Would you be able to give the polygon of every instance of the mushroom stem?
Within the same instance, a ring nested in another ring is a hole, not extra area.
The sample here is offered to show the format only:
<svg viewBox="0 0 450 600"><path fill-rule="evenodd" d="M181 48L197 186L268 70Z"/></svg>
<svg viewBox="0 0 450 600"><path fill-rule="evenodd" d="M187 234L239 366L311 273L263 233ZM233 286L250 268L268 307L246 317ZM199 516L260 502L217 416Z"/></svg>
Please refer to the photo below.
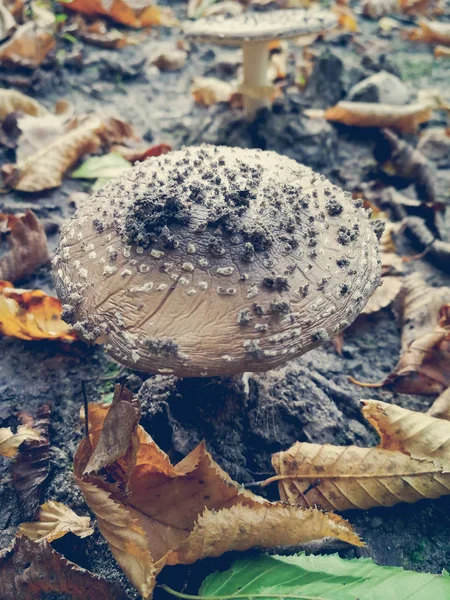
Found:
<svg viewBox="0 0 450 600"><path fill-rule="evenodd" d="M269 64L269 42L251 42L243 43L243 82L241 86L241 90L244 96L244 107L245 115L248 120L253 120L258 110L263 107L270 106L270 83L267 76Z"/></svg>

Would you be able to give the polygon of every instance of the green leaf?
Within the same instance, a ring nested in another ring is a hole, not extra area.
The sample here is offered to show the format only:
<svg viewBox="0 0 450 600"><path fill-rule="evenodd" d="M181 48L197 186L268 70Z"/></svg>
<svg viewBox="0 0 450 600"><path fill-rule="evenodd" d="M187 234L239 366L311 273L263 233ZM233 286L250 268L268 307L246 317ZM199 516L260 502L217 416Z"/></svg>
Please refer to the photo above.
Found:
<svg viewBox="0 0 450 600"><path fill-rule="evenodd" d="M199 598L215 600L228 598L278 600L448 600L450 596L450 578L448 574L438 575L419 573L396 567L385 567L379 566L369 559L344 560L337 555L326 556L300 555L288 557L263 555L259 557L236 561L229 570L221 573L214 573L206 578L200 589ZM196 597L175 593L180 598L194 598ZM161 586L168 591L174 593L171 589Z"/></svg>
<svg viewBox="0 0 450 600"><path fill-rule="evenodd" d="M131 163L117 153L110 153L103 156L97 157L97 156L88 158L77 170L72 173L72 178L93 179L102 179L107 180L111 178L116 177L122 173L126 169L130 167Z"/></svg>

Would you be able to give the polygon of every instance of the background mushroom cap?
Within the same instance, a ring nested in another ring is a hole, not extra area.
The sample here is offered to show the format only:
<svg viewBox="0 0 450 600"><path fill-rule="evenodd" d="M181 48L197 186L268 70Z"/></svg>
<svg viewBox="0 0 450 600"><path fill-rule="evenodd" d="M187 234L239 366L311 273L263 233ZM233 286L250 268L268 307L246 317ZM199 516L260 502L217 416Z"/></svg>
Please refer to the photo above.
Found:
<svg viewBox="0 0 450 600"><path fill-rule="evenodd" d="M337 26L337 18L331 11L317 11L297 9L285 9L262 12L245 13L232 17L220 16L202 19L184 24L184 32L187 39L195 41L208 42L225 45L240 45L244 42L259 41L270 41L276 39L284 39L329 29Z"/></svg>
<svg viewBox="0 0 450 600"><path fill-rule="evenodd" d="M121 363L138 370L188 376L210 376L271 369L314 348L349 325L361 311L380 281L376 225L351 196L308 168L274 152L224 147L203 146L182 149L137 165L96 192L64 226L54 265L55 286L64 308L64 316L86 341L105 343L105 349Z"/></svg>

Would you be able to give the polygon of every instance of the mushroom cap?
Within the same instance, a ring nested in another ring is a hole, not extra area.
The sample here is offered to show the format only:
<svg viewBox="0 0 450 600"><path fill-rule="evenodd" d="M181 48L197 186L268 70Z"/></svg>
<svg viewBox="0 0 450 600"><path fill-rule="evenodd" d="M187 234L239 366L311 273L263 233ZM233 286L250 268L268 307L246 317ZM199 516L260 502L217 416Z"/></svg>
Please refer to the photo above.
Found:
<svg viewBox="0 0 450 600"><path fill-rule="evenodd" d="M376 222L345 192L305 166L275 152L204 145L175 151L132 167L94 193L64 226L54 263L55 286L64 308L63 316L86 341L105 343L105 349L119 362L137 370L188 376L208 376L269 370L312 349L349 325L361 311L379 283L380 273Z"/></svg>
<svg viewBox="0 0 450 600"><path fill-rule="evenodd" d="M234 46L239 46L246 42L270 41L276 39L285 39L329 29L337 26L337 18L331 11L317 11L297 9L284 9L265 12L244 13L233 17L220 16L201 19L191 22L185 22L183 27L185 35L188 40Z"/></svg>

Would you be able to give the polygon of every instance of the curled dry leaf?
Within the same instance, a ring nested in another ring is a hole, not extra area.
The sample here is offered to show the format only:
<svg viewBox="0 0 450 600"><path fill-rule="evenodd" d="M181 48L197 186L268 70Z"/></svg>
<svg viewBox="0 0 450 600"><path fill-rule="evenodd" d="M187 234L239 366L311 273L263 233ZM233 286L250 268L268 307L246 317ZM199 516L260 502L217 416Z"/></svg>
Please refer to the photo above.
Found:
<svg viewBox="0 0 450 600"><path fill-rule="evenodd" d="M49 262L50 258L47 246L47 238L43 226L32 211L28 211L22 216L0 214L0 224L5 223L10 233L8 239L10 250L0 260L0 279L14 282L32 274L39 267Z"/></svg>
<svg viewBox="0 0 450 600"><path fill-rule="evenodd" d="M121 145L114 145L111 147L111 151L120 155L131 163L143 161L151 157L155 157L171 152L172 148L169 144L162 143L154 146L132 147Z"/></svg>
<svg viewBox="0 0 450 600"><path fill-rule="evenodd" d="M40 432L25 425L20 425L18 428L16 433L12 433L11 428L0 428L0 455L11 458L16 455L19 447L25 440L40 440L41 436Z"/></svg>
<svg viewBox="0 0 450 600"><path fill-rule="evenodd" d="M49 472L50 452L49 435L50 409L49 405L43 405L37 411L36 418L32 419L29 415L22 415L22 421L40 433L40 438L24 441L21 445L12 465L12 476L13 486L20 500L20 511L25 519L34 519L41 500L41 486L47 477Z"/></svg>
<svg viewBox="0 0 450 600"><path fill-rule="evenodd" d="M34 99L16 90L0 89L0 121L6 118L11 112L20 111L27 114L38 117L43 117L49 114L47 109Z"/></svg>
<svg viewBox="0 0 450 600"><path fill-rule="evenodd" d="M418 22L419 28L408 32L407 36L410 40L422 42L439 44L445 46L450 46L450 23L437 21L421 20Z"/></svg>
<svg viewBox="0 0 450 600"><path fill-rule="evenodd" d="M434 56L437 57L450 57L450 48L440 45L439 45L435 47L434 52Z"/></svg>
<svg viewBox="0 0 450 600"><path fill-rule="evenodd" d="M419 393L430 394L439 393L450 386L450 287L435 288L427 286L420 275L416 273L404 279L404 294L401 308L402 330L402 348L400 360L392 374L386 379L385 384L393 386L396 391L408 393Z"/></svg>
<svg viewBox="0 0 450 600"><path fill-rule="evenodd" d="M170 26L176 24L176 20L173 16L170 10L156 6L153 0L72 0L68 3L64 2L63 6L70 10L93 16L101 16L108 17L114 21L121 24L136 28L147 27L158 25Z"/></svg>
<svg viewBox="0 0 450 600"><path fill-rule="evenodd" d="M38 516L36 521L22 523L19 527L19 533L35 541L45 540L51 542L62 537L67 533L72 533L82 538L92 535L94 531L90 524L90 518L77 515L72 509L62 503L54 501L48 501L40 507Z"/></svg>
<svg viewBox="0 0 450 600"><path fill-rule="evenodd" d="M213 460L202 443L175 467L143 429L137 425L137 409L121 389L117 389L111 406L94 404L89 405L89 438L82 441L75 456L74 468L76 480L85 495L88 504L97 517L99 529L107 541L115 558L143 597L149 599L155 584L155 577L165 565L188 564L205 557L216 556L230 550L244 550L253 546L270 547L284 545L296 545L314 539L333 537L358 545L360 541L347 523L335 515L269 502L239 487ZM100 473L86 472L99 465L106 465ZM111 446L115 462L111 464L106 449ZM128 415L124 421L119 420L122 413Z"/></svg>
<svg viewBox="0 0 450 600"><path fill-rule="evenodd" d="M433 403L427 413L430 416L450 421L450 388L447 388Z"/></svg>
<svg viewBox="0 0 450 600"><path fill-rule="evenodd" d="M40 28L33 22L31 21L18 28L14 35L7 41L0 45L0 62L3 66L35 68L41 65L49 53L55 46L56 42L54 36L50 32Z"/></svg>
<svg viewBox="0 0 450 600"><path fill-rule="evenodd" d="M389 128L406 133L414 133L420 124L429 121L432 114L432 110L428 104L417 103L403 106L391 105L376 103L368 103L343 101L321 113L314 111L306 111L304 113L314 117L322 116L329 121L337 122L352 126L363 127Z"/></svg>
<svg viewBox="0 0 450 600"><path fill-rule="evenodd" d="M2 2L0 5L0 41L2 41L13 33L17 26L17 24L13 16L5 5Z"/></svg>
<svg viewBox="0 0 450 600"><path fill-rule="evenodd" d="M363 415L379 434L381 439L378 447L364 448L353 446L343 446L323 445L297 442L289 450L273 455L272 463L277 475L264 483L278 481L281 500L288 502L296 502L306 507L313 506L342 511L355 508L368 509L377 506L392 506L400 502L414 502L426 498L436 498L450 493L450 422L379 401L363 401Z"/></svg>
<svg viewBox="0 0 450 600"><path fill-rule="evenodd" d="M0 597L4 600L28 600L42 598L57 595L75 600L126 600L128 597L118 584L109 582L69 561L53 549L45 540L35 542L23 536L16 539L11 547L3 551L0 555Z"/></svg>
<svg viewBox="0 0 450 600"><path fill-rule="evenodd" d="M230 102L234 93L237 91L237 87L228 82L212 77L195 77L192 83L191 90L195 102L208 107L221 102Z"/></svg>
<svg viewBox="0 0 450 600"><path fill-rule="evenodd" d="M0 334L27 340L58 339L71 342L77 338L70 326L61 320L62 307L58 299L46 295L42 290L34 290L16 289L8 281L0 281Z"/></svg>

